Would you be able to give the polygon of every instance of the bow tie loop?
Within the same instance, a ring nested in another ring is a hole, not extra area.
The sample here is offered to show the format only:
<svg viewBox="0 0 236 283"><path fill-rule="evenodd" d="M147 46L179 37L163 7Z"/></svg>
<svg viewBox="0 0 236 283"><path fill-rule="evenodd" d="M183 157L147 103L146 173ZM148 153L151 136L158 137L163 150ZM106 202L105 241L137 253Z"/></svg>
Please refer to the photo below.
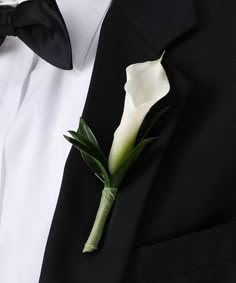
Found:
<svg viewBox="0 0 236 283"><path fill-rule="evenodd" d="M9 36L16 36L16 30L14 26L13 19L13 15L15 11L15 8L10 6L5 6L0 9L0 35L4 37Z"/></svg>
<svg viewBox="0 0 236 283"><path fill-rule="evenodd" d="M72 70L72 53L70 40L68 32L63 18L57 5L55 0L29 0L21 3L14 7L8 5L4 6L0 6L0 47L6 36L16 36L20 39L34 52L43 59L56 67L67 70Z"/></svg>

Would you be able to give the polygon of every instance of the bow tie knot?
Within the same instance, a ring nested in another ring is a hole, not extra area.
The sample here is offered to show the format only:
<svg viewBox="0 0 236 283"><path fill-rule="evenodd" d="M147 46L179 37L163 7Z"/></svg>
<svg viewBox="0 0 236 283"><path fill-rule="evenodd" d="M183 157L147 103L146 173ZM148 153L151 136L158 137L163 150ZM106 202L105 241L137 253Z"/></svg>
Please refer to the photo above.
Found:
<svg viewBox="0 0 236 283"><path fill-rule="evenodd" d="M7 7L3 7L0 11L0 32L1 36L16 36L16 31L13 22L13 14L15 9L14 7L6 6Z"/></svg>

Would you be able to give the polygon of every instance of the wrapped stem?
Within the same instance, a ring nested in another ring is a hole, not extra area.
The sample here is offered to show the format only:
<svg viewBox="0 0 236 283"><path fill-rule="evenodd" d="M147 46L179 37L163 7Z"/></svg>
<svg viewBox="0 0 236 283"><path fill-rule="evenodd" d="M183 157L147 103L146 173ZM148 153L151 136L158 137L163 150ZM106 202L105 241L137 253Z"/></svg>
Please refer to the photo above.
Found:
<svg viewBox="0 0 236 283"><path fill-rule="evenodd" d="M95 251L103 234L103 232L106 222L108 218L113 205L115 201L118 189L117 188L113 188L105 187L102 192L102 195L100 203L95 220L95 221L88 239L84 247L83 252L83 253Z"/></svg>

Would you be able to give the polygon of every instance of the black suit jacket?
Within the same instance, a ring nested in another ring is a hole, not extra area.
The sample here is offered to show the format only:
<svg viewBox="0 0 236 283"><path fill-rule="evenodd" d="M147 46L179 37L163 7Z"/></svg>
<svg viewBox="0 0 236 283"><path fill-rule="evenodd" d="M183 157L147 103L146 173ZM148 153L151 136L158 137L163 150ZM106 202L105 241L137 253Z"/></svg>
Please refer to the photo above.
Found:
<svg viewBox="0 0 236 283"><path fill-rule="evenodd" d="M103 23L93 75L83 116L94 131L104 150L108 153L112 142L113 134L119 123L122 113L125 93L124 86L126 79L125 68L130 64L157 59L166 50L163 63L170 81L171 91L149 114L149 116L167 105L171 107L159 125L154 128L152 134L160 137L159 142L148 147L129 173L123 184L114 207L99 250L91 254L82 254L82 249L91 229L101 196L102 185L84 163L78 151L72 147L66 166L59 199L49 237L40 279L40 283L127 283L172 283L199 282L230 283L236 281L236 195L235 191L236 179L236 125L236 38L235 34L236 20L235 14L236 6L235 0L114 0Z"/></svg>

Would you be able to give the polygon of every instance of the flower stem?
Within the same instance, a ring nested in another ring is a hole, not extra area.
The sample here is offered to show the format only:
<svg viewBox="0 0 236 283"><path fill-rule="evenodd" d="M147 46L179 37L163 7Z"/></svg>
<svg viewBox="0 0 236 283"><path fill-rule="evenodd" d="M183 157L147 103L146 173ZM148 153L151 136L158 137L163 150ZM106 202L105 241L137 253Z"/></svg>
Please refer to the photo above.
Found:
<svg viewBox="0 0 236 283"><path fill-rule="evenodd" d="M115 201L118 190L117 188L113 188L105 187L102 192L102 195L98 211L96 216L95 221L88 239L84 246L83 253L90 252L96 250L103 233L105 225L113 205Z"/></svg>

